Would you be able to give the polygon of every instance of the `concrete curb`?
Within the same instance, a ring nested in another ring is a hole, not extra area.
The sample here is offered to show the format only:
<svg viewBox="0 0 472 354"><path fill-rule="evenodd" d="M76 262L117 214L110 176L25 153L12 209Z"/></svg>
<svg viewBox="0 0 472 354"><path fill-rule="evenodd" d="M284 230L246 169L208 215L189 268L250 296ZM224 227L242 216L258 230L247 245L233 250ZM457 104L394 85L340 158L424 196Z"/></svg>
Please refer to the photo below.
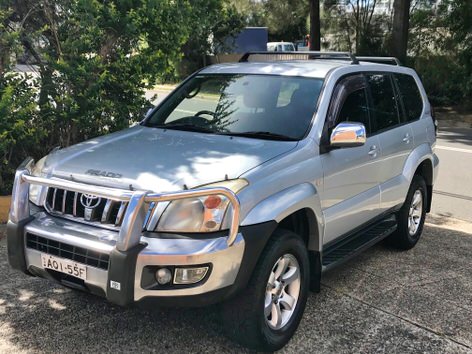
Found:
<svg viewBox="0 0 472 354"><path fill-rule="evenodd" d="M445 216L429 214L426 219L425 225L454 231L458 231L470 234L472 234L472 223L458 219L449 216Z"/></svg>

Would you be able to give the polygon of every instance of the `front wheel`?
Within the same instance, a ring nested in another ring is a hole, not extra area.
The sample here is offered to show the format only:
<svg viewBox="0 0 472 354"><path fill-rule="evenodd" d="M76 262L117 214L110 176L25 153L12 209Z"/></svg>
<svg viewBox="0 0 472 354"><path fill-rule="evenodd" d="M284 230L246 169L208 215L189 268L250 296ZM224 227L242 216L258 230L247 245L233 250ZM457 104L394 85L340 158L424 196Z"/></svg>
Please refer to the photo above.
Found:
<svg viewBox="0 0 472 354"><path fill-rule="evenodd" d="M280 349L290 340L297 328L302 316L307 300L309 281L309 261L306 246L298 235L288 230L278 229L273 235L261 256L246 290L228 302L223 305L222 312L225 329L230 338L249 348L261 351L274 351Z"/></svg>
<svg viewBox="0 0 472 354"><path fill-rule="evenodd" d="M398 226L396 232L389 237L390 244L397 248L407 250L413 248L418 241L421 235L425 221L426 213L427 198L428 198L426 185L424 180L420 175L415 175L413 179L404 204L397 215L398 221Z"/></svg>

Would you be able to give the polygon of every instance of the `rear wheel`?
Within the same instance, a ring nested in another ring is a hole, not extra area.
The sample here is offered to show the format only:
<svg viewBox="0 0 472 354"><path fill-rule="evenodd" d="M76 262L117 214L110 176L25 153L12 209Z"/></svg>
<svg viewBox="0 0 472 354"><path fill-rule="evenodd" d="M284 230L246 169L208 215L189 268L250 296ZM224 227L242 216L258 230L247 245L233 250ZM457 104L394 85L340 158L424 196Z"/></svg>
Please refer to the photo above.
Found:
<svg viewBox="0 0 472 354"><path fill-rule="evenodd" d="M418 241L421 235L425 221L426 213L427 198L428 198L426 185L424 180L420 175L415 175L412 182L404 204L397 215L398 221L397 231L389 237L390 244L398 248L407 250L413 248Z"/></svg>
<svg viewBox="0 0 472 354"><path fill-rule="evenodd" d="M274 351L283 347L293 335L301 319L307 299L309 282L309 263L307 249L301 238L289 230L277 229L263 252L245 291L223 305L222 312L224 326L229 337L243 345L249 348L262 351Z"/></svg>

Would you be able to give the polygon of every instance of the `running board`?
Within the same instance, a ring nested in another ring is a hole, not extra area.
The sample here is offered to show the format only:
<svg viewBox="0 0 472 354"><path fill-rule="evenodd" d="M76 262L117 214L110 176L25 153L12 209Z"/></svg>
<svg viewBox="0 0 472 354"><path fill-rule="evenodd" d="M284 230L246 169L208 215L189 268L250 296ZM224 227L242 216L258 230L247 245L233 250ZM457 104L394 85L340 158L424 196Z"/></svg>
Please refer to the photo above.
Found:
<svg viewBox="0 0 472 354"><path fill-rule="evenodd" d="M386 218L334 244L323 251L322 260L322 272L329 270L343 263L382 240L394 232L397 228L397 223L395 215L391 215Z"/></svg>

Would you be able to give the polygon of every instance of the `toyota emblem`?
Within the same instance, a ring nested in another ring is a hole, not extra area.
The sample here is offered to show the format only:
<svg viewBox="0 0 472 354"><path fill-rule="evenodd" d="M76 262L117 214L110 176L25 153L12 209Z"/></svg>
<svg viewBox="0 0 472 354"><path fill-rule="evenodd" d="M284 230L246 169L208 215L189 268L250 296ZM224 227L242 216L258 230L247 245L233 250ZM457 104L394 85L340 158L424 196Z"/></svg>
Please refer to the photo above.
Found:
<svg viewBox="0 0 472 354"><path fill-rule="evenodd" d="M85 208L92 209L96 208L100 203L101 202L101 198L97 196L89 194L82 194L80 198L80 201L81 203Z"/></svg>

